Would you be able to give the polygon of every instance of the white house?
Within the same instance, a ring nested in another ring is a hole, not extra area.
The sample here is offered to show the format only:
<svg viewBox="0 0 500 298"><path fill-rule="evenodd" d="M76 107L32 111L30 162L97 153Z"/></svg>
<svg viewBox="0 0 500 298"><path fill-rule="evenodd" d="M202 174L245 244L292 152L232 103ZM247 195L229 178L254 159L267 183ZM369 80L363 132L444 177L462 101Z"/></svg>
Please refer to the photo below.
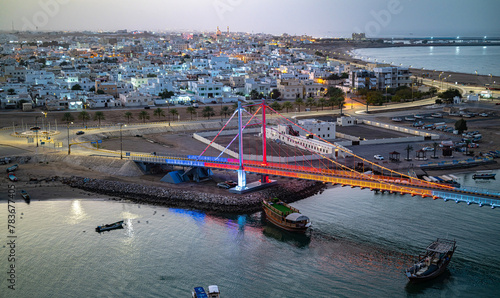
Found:
<svg viewBox="0 0 500 298"><path fill-rule="evenodd" d="M219 82L214 82L212 77L202 77L195 81L189 81L189 90L202 99L207 99L218 98L222 97L222 92L223 84Z"/></svg>

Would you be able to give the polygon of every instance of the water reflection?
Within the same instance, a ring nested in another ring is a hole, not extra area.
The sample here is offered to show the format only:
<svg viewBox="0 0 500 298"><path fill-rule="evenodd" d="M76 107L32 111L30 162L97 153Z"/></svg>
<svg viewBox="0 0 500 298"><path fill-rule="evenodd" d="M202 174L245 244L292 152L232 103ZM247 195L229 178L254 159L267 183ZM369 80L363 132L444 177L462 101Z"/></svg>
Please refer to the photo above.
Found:
<svg viewBox="0 0 500 298"><path fill-rule="evenodd" d="M70 214L68 219L68 223L73 225L76 224L80 223L85 219L87 218L87 215L81 205L81 201L79 200L74 200L71 205Z"/></svg>
<svg viewBox="0 0 500 298"><path fill-rule="evenodd" d="M281 242L289 243L299 248L307 248L311 241L311 238L309 234L294 233L286 231L275 226L270 224L264 226L263 233L266 237L273 238Z"/></svg>

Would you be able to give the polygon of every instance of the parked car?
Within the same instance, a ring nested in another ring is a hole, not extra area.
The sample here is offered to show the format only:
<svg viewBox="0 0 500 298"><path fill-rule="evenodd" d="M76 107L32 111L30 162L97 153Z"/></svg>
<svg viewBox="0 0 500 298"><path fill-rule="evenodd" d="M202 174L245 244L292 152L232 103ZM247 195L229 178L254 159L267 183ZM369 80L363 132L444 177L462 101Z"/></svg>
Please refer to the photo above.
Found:
<svg viewBox="0 0 500 298"><path fill-rule="evenodd" d="M421 149L424 151L434 151L434 148L432 147L425 147Z"/></svg>
<svg viewBox="0 0 500 298"><path fill-rule="evenodd" d="M384 157L380 155L374 155L374 159L380 160L384 160Z"/></svg>
<svg viewBox="0 0 500 298"><path fill-rule="evenodd" d="M225 182L221 182L217 183L217 187L220 188L227 189L237 186L237 183L233 181L223 181Z"/></svg>
<svg viewBox="0 0 500 298"><path fill-rule="evenodd" d="M488 117L488 114L486 113L482 113L480 114L479 115L479 116L484 117Z"/></svg>
<svg viewBox="0 0 500 298"><path fill-rule="evenodd" d="M78 131L77 130L76 135L82 135L86 132L82 131Z"/></svg>

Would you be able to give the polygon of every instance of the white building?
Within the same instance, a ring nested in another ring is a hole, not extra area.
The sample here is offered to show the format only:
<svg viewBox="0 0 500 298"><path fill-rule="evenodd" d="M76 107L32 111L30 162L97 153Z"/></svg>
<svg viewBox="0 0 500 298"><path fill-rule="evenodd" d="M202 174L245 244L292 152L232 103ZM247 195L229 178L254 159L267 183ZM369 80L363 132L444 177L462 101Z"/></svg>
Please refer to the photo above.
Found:
<svg viewBox="0 0 500 298"><path fill-rule="evenodd" d="M202 77L195 81L189 81L189 90L199 97L201 99L207 99L218 98L222 97L223 84L219 82L214 82L212 77Z"/></svg>
<svg viewBox="0 0 500 298"><path fill-rule="evenodd" d="M258 81L254 79L246 79L245 82L245 94L249 95L251 91L254 90L263 95L266 96L270 93L270 83L265 81Z"/></svg>

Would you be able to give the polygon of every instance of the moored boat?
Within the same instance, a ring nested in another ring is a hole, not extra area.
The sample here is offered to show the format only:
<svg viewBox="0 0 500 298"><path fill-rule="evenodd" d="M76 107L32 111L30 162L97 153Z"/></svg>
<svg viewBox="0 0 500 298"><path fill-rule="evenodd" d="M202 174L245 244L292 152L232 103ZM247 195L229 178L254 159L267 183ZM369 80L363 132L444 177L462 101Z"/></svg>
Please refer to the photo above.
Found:
<svg viewBox="0 0 500 298"><path fill-rule="evenodd" d="M495 179L496 174L494 173L476 173L473 175L473 179Z"/></svg>
<svg viewBox="0 0 500 298"><path fill-rule="evenodd" d="M124 220L120 221L110 224L103 225L96 227L96 232L101 232L108 231L116 229L121 229L123 228L123 224Z"/></svg>
<svg viewBox="0 0 500 298"><path fill-rule="evenodd" d="M21 190L21 195L26 202L27 203L29 204L30 200L30 197L27 191L25 190Z"/></svg>
<svg viewBox="0 0 500 298"><path fill-rule="evenodd" d="M418 261L412 266L406 269L405 273L410 282L420 282L432 279L438 276L444 272L450 262L456 248L456 242L457 241L439 238L433 242L426 248L426 253L419 255Z"/></svg>
<svg viewBox="0 0 500 298"><path fill-rule="evenodd" d="M304 233L311 225L311 223L308 217L300 213L299 210L281 201L276 198L269 200L263 200L263 208L267 218L270 222L279 227L288 231Z"/></svg>
<svg viewBox="0 0 500 298"><path fill-rule="evenodd" d="M9 172L13 172L18 168L18 164L16 164L12 165L13 166L7 168L6 170L9 174Z"/></svg>
<svg viewBox="0 0 500 298"><path fill-rule="evenodd" d="M217 285L212 285L208 286L208 294L206 293L204 288L202 287L195 287L193 292L192 293L192 297L195 298L220 298L220 293Z"/></svg>
<svg viewBox="0 0 500 298"><path fill-rule="evenodd" d="M403 120L404 119L397 117L395 117L390 119L393 121L396 122L402 122Z"/></svg>

